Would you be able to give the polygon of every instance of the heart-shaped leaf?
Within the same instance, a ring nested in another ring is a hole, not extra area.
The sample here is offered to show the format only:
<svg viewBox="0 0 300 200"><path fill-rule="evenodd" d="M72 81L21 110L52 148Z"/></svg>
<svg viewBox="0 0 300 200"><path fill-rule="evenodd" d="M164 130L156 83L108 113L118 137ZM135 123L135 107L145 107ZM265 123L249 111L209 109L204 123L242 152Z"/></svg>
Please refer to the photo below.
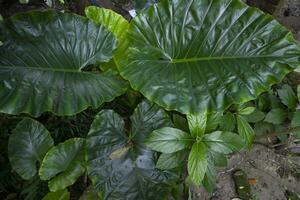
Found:
<svg viewBox="0 0 300 200"><path fill-rule="evenodd" d="M119 68L122 76L130 82L133 88L140 91L149 99L169 110L176 110L185 114L216 110L225 110L229 105L242 103L254 99L263 92L269 90L271 85L281 81L286 74L294 69L299 65L300 49L290 32L271 17L256 9L250 7L238 0L191 0L179 1L164 0L146 10L132 20L128 35L130 42L130 47L128 53L128 58Z"/></svg>
<svg viewBox="0 0 300 200"><path fill-rule="evenodd" d="M61 190L73 184L77 180L79 176L83 174L85 170L85 154L84 149L85 143L85 139L77 138L72 138L54 147L48 151L42 162L39 172L40 178L43 180L50 180L48 183L50 191L56 191Z"/></svg>
<svg viewBox="0 0 300 200"><path fill-rule="evenodd" d="M142 199L147 200L156 200L163 199L167 193L169 184L173 183L175 177L173 173L155 168L155 156L153 152L145 147L144 140L153 130L170 125L170 121L167 114L161 109L155 105L148 102L142 102L135 111L131 119L131 129L118 114L111 110L103 110L97 115L92 125L87 137L88 173L96 190L103 192L103 198L112 200L127 199L138 200ZM111 153L128 146L131 148L119 157L114 159L110 158Z"/></svg>
<svg viewBox="0 0 300 200"><path fill-rule="evenodd" d="M94 64L98 61L105 62L109 61L113 55L113 51L116 47L117 42L112 33L106 31L104 27L93 23L85 18L74 14L69 14L52 11L34 11L23 14L19 14L10 18L0 25L0 38L4 43L0 48L0 111L11 114L28 113L34 116L38 116L45 111L50 111L58 115L72 115L81 111L90 106L94 108L98 107L103 103L109 101L125 92L127 86L120 78L111 72L101 73L89 70L89 66Z"/></svg>
<svg viewBox="0 0 300 200"><path fill-rule="evenodd" d="M49 149L53 146L54 142L46 128L40 123L34 120L29 118L25 118L19 123L9 138L8 145L8 153L10 162L12 167L22 178L27 180L32 178L36 175L37 171L37 163L41 164L42 160Z"/></svg>

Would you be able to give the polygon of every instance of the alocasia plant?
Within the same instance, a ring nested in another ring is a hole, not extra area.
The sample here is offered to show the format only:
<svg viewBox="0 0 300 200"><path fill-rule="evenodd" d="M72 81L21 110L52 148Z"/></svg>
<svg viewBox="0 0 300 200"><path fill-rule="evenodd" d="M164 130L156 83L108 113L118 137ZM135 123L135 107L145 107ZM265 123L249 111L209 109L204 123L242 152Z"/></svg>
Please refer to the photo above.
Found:
<svg viewBox="0 0 300 200"><path fill-rule="evenodd" d="M96 117L86 138L72 138L55 146L48 131L38 122L31 119L25 119L17 126L9 141L9 157L14 170L24 178L29 179L35 176L39 167L39 175L42 180L47 180L49 188L52 192L46 199L53 195L68 199L70 194L64 189L71 185L82 175L86 174L91 180L92 184L84 194L106 199L164 199L177 179L173 171L187 165L188 179L198 185L202 184L208 191L213 191L216 167L226 166L227 160L226 155L239 150L245 146L251 147L254 137L253 123L270 123L278 125L282 124L288 116L278 99L272 94L267 97L272 100L271 109L264 105L265 99L260 97L256 105L248 102L255 99L262 93L270 90L272 85L281 81L286 74L299 66L300 49L289 32L270 16L237 0L163 0L147 9L143 10L131 22L127 22L123 17L107 9L92 7L86 8L86 18L72 14L53 11L36 11L17 15L0 23L0 40L4 43L0 48L0 111L9 114L27 113L36 117L47 111L62 116L74 115L88 107L98 108L103 104L126 92L128 85L118 74L128 81L133 89L140 92L148 99L139 104L131 117L123 118L113 110L102 109ZM284 85L278 94L283 104L294 113L291 126L299 126L299 112L296 107L299 100L292 89ZM170 120L172 115L173 125Z"/></svg>
<svg viewBox="0 0 300 200"><path fill-rule="evenodd" d="M97 71L88 71L87 67L98 62L107 62L112 58L114 49L117 49L117 42L113 34L109 32L102 26L95 24L83 17L73 14L65 14L53 11L34 11L29 13L19 14L0 24L0 40L5 42L0 48L0 111L10 114L28 113L34 116L38 116L46 111L50 111L58 115L73 115L91 106L96 108L105 102L110 101L125 92L127 84L112 72L99 73Z"/></svg>

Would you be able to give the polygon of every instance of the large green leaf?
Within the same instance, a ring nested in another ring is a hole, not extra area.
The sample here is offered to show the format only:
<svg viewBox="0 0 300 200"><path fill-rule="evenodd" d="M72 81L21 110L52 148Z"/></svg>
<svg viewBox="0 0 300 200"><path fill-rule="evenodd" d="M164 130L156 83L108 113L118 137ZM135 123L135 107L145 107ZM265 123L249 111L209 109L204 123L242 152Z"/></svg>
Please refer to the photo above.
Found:
<svg viewBox="0 0 300 200"><path fill-rule="evenodd" d="M101 24L114 34L118 41L118 47L115 52L114 55L114 60L118 63L126 57L126 54L124 54L124 51L126 51L128 47L127 31L129 27L129 22L122 16L111 10L103 8L101 8L93 6L90 6L85 9L85 13L87 17L97 24Z"/></svg>
<svg viewBox="0 0 300 200"><path fill-rule="evenodd" d="M128 127L120 116L112 110L103 110L97 115L88 134L87 141L88 173L96 189L103 192L104 199L115 200L124 199L141 200L159 200L164 198L167 193L169 184L173 183L174 175L167 171L162 171L155 168L155 154L144 146L144 139L154 130L170 124L170 122L166 120L168 115L160 108L148 102L142 102L135 111L131 118L132 126L130 129ZM111 159L110 155L114 152L127 146L131 148L118 157Z"/></svg>
<svg viewBox="0 0 300 200"><path fill-rule="evenodd" d="M31 179L36 175L37 171L37 164L42 162L43 159L48 150L52 147L54 142L50 135L50 134L44 126L38 122L34 120L29 118L25 118L19 123L9 138L8 145L8 154L10 162L12 167L22 178L27 179Z"/></svg>
<svg viewBox="0 0 300 200"><path fill-rule="evenodd" d="M128 53L128 58L119 68L122 76L130 81L133 88L140 91L149 99L169 110L176 110L185 114L201 112L205 110L223 110L233 103L242 103L254 99L261 93L270 89L271 85L280 81L289 72L297 67L299 63L300 50L289 31L282 26L269 15L265 14L257 9L249 7L239 0L162 0L162 2L155 5L145 11L132 20L128 35L130 42L130 47Z"/></svg>
<svg viewBox="0 0 300 200"><path fill-rule="evenodd" d="M217 131L210 134L207 134L204 136L202 141L206 144L208 149L218 153L225 154L231 153L239 150L243 148L244 147L244 143L242 138L238 135L233 133L227 132Z"/></svg>
<svg viewBox="0 0 300 200"><path fill-rule="evenodd" d="M82 175L85 170L85 154L84 149L85 143L85 139L77 138L72 138L54 147L48 151L42 162L39 172L40 178L43 180L50 180L48 183L50 191L56 191L61 190L73 184L77 180L80 175Z"/></svg>
<svg viewBox="0 0 300 200"><path fill-rule="evenodd" d="M178 129L173 128L169 127L165 127L160 129L154 130L146 140L146 145L150 148L156 151L166 153L173 153L184 149L189 147L195 140L187 133Z"/></svg>
<svg viewBox="0 0 300 200"><path fill-rule="evenodd" d="M45 111L50 111L58 115L72 115L81 111L90 106L94 107L98 107L103 103L111 100L117 96L122 94L126 89L126 84L117 76L111 72L101 73L89 70L88 66L96 63L96 61L106 62L111 59L117 43L112 33L106 31L104 27L95 24L80 16L73 14L65 14L53 11L35 11L30 13L20 14L12 17L0 25L0 40L4 39L4 44L0 48L0 111L11 114L28 113L34 116L38 116Z"/></svg>
<svg viewBox="0 0 300 200"><path fill-rule="evenodd" d="M188 172L191 179L193 183L197 184L195 185L200 185L205 175L207 169L208 163L206 148L205 144L201 142L199 144L198 142L193 144L191 151L189 155L188 162Z"/></svg>

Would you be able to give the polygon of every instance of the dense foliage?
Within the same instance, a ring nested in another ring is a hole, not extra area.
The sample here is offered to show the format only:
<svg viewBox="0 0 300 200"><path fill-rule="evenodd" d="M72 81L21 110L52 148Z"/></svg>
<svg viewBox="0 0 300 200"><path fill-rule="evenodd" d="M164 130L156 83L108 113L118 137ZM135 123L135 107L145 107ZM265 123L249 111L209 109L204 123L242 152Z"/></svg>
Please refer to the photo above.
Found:
<svg viewBox="0 0 300 200"><path fill-rule="evenodd" d="M6 163L1 171L12 169L18 176L9 177L11 182L20 177L36 190L47 191L41 194L25 193L27 199L69 199L71 185L82 183L85 189L80 199L165 199L171 195L178 200L188 193L188 187L192 184L204 186L208 191L213 192L217 168L227 166L227 155L240 150L245 147L251 149L255 136L294 127L293 137L299 138L300 114L298 109L300 88L296 91L288 85L279 85L279 90L273 90L272 85L281 82L284 77L299 66L300 50L291 33L270 16L237 0L163 0L146 9L149 5L141 6L140 14L129 22L113 11L92 6L86 8L86 17L52 10L27 12L13 16L0 22L0 39L3 43L0 47L0 111L15 122L13 132L9 133L8 152L10 166ZM0 190L7 188L0 183ZM68 128L63 130L66 123Z"/></svg>

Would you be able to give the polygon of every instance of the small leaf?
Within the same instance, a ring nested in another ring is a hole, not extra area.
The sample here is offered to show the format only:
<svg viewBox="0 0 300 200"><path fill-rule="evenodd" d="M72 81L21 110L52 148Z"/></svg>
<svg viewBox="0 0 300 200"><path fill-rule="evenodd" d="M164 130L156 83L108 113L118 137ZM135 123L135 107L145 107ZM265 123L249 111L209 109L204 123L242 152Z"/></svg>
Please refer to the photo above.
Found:
<svg viewBox="0 0 300 200"><path fill-rule="evenodd" d="M45 197L44 196L42 200L69 200L70 198L70 194L67 189L63 189L65 190L61 190L54 192L49 192Z"/></svg>
<svg viewBox="0 0 300 200"><path fill-rule="evenodd" d="M19 0L19 3L22 4L28 4L29 2L29 0Z"/></svg>
<svg viewBox="0 0 300 200"><path fill-rule="evenodd" d="M247 144L248 148L251 148L254 138L254 131L250 125L245 119L245 118L239 115L237 117L238 131L241 136L244 140L245 144Z"/></svg>
<svg viewBox="0 0 300 200"><path fill-rule="evenodd" d="M205 144L201 142L199 144L198 142L193 144L191 151L189 155L188 162L188 171L191 181L195 184L199 186L201 183L205 175L207 169L208 163L207 157L206 148Z"/></svg>
<svg viewBox="0 0 300 200"><path fill-rule="evenodd" d="M85 154L83 150L85 142L85 139L79 138L72 138L54 147L48 152L44 158L40 168L39 173L41 180L50 180L48 183L50 191L57 191L65 188L73 184L77 179L80 176L84 173L85 169Z"/></svg>
<svg viewBox="0 0 300 200"><path fill-rule="evenodd" d="M231 113L226 113L222 118L220 124L220 130L225 131L233 131L235 129L236 125L236 121L235 116Z"/></svg>
<svg viewBox="0 0 300 200"><path fill-rule="evenodd" d="M226 167L227 165L227 158L225 154L216 152L211 150L209 150L209 153L210 159L213 163L215 166L220 167Z"/></svg>
<svg viewBox="0 0 300 200"><path fill-rule="evenodd" d="M152 132L145 142L148 147L156 151L166 153L173 153L184 149L189 147L193 141L193 140L190 135L185 132L178 129L173 128L169 127L163 127L165 128L158 129Z"/></svg>
<svg viewBox="0 0 300 200"><path fill-rule="evenodd" d="M263 120L265 117L265 113L264 113L261 111L256 109L255 111L248 115L242 116L250 123L256 123Z"/></svg>
<svg viewBox="0 0 300 200"><path fill-rule="evenodd" d="M287 116L287 114L285 110L278 108L274 108L276 109L273 109L267 114L265 119L264 121L277 125L281 124L286 120Z"/></svg>
<svg viewBox="0 0 300 200"><path fill-rule="evenodd" d="M207 121L205 133L206 132L208 133L216 130L221 121L223 114L222 112L212 112L207 115Z"/></svg>
<svg viewBox="0 0 300 200"><path fill-rule="evenodd" d="M300 101L300 85L298 85L297 88L297 93L298 101Z"/></svg>
<svg viewBox="0 0 300 200"><path fill-rule="evenodd" d="M132 146L128 146L128 145L124 147L122 147L112 152L109 156L110 159L113 160L121 158L124 154L126 154L131 147Z"/></svg>
<svg viewBox="0 0 300 200"><path fill-rule="evenodd" d="M202 183L204 187L208 192L212 193L215 187L216 175L215 167L213 165L209 165L206 172L203 180Z"/></svg>
<svg viewBox="0 0 300 200"><path fill-rule="evenodd" d="M21 121L13 131L9 138L8 145L8 151L9 159L13 169L24 179L28 180L35 176L37 172L37 163L41 163L44 157L48 150L52 147L54 142L46 128L39 122L29 118L26 118Z"/></svg>
<svg viewBox="0 0 300 200"><path fill-rule="evenodd" d="M202 141L204 142L208 149L209 150L215 151L215 152L223 154L227 154L238 151L244 147L244 143L242 138L238 135L233 133L227 132L217 131L210 134L207 134L204 136Z"/></svg>
<svg viewBox="0 0 300 200"><path fill-rule="evenodd" d="M237 112L241 115L249 115L254 112L256 108L254 107L245 107L247 108L243 108Z"/></svg>
<svg viewBox="0 0 300 200"><path fill-rule="evenodd" d="M294 113L293 118L291 122L291 127L294 127L292 128L300 126L300 110L298 110ZM293 132L293 136L298 139L300 139L300 131L296 132Z"/></svg>
<svg viewBox="0 0 300 200"><path fill-rule="evenodd" d="M204 135L206 127L207 121L207 112L202 112L204 113L192 114L188 114L187 117L189 128L190 132L193 137L202 137Z"/></svg>
<svg viewBox="0 0 300 200"><path fill-rule="evenodd" d="M171 115L173 116L173 119L174 127L182 130L186 132L190 132L189 131L188 123L186 118L180 115L175 113L176 114Z"/></svg>
<svg viewBox="0 0 300 200"><path fill-rule="evenodd" d="M84 193L80 196L79 200L103 200L102 195L97 193L97 191L92 187L94 186L89 186L89 187L85 189Z"/></svg>
<svg viewBox="0 0 300 200"><path fill-rule="evenodd" d="M63 4L65 3L64 0L59 0L60 3Z"/></svg>
<svg viewBox="0 0 300 200"><path fill-rule="evenodd" d="M159 158L156 164L156 166L157 168L162 170L171 169L175 168L183 164L184 158L185 160L186 152L184 151L180 151L170 154L162 153Z"/></svg>
<svg viewBox="0 0 300 200"><path fill-rule="evenodd" d="M275 126L273 124L266 122L259 122L254 125L254 129L255 135L259 136L262 135L263 135L274 132L275 130Z"/></svg>
<svg viewBox="0 0 300 200"><path fill-rule="evenodd" d="M282 103L288 107L289 109L294 110L297 104L297 98L293 90L289 85L286 84L282 86L282 88L277 90L279 97L280 98Z"/></svg>

